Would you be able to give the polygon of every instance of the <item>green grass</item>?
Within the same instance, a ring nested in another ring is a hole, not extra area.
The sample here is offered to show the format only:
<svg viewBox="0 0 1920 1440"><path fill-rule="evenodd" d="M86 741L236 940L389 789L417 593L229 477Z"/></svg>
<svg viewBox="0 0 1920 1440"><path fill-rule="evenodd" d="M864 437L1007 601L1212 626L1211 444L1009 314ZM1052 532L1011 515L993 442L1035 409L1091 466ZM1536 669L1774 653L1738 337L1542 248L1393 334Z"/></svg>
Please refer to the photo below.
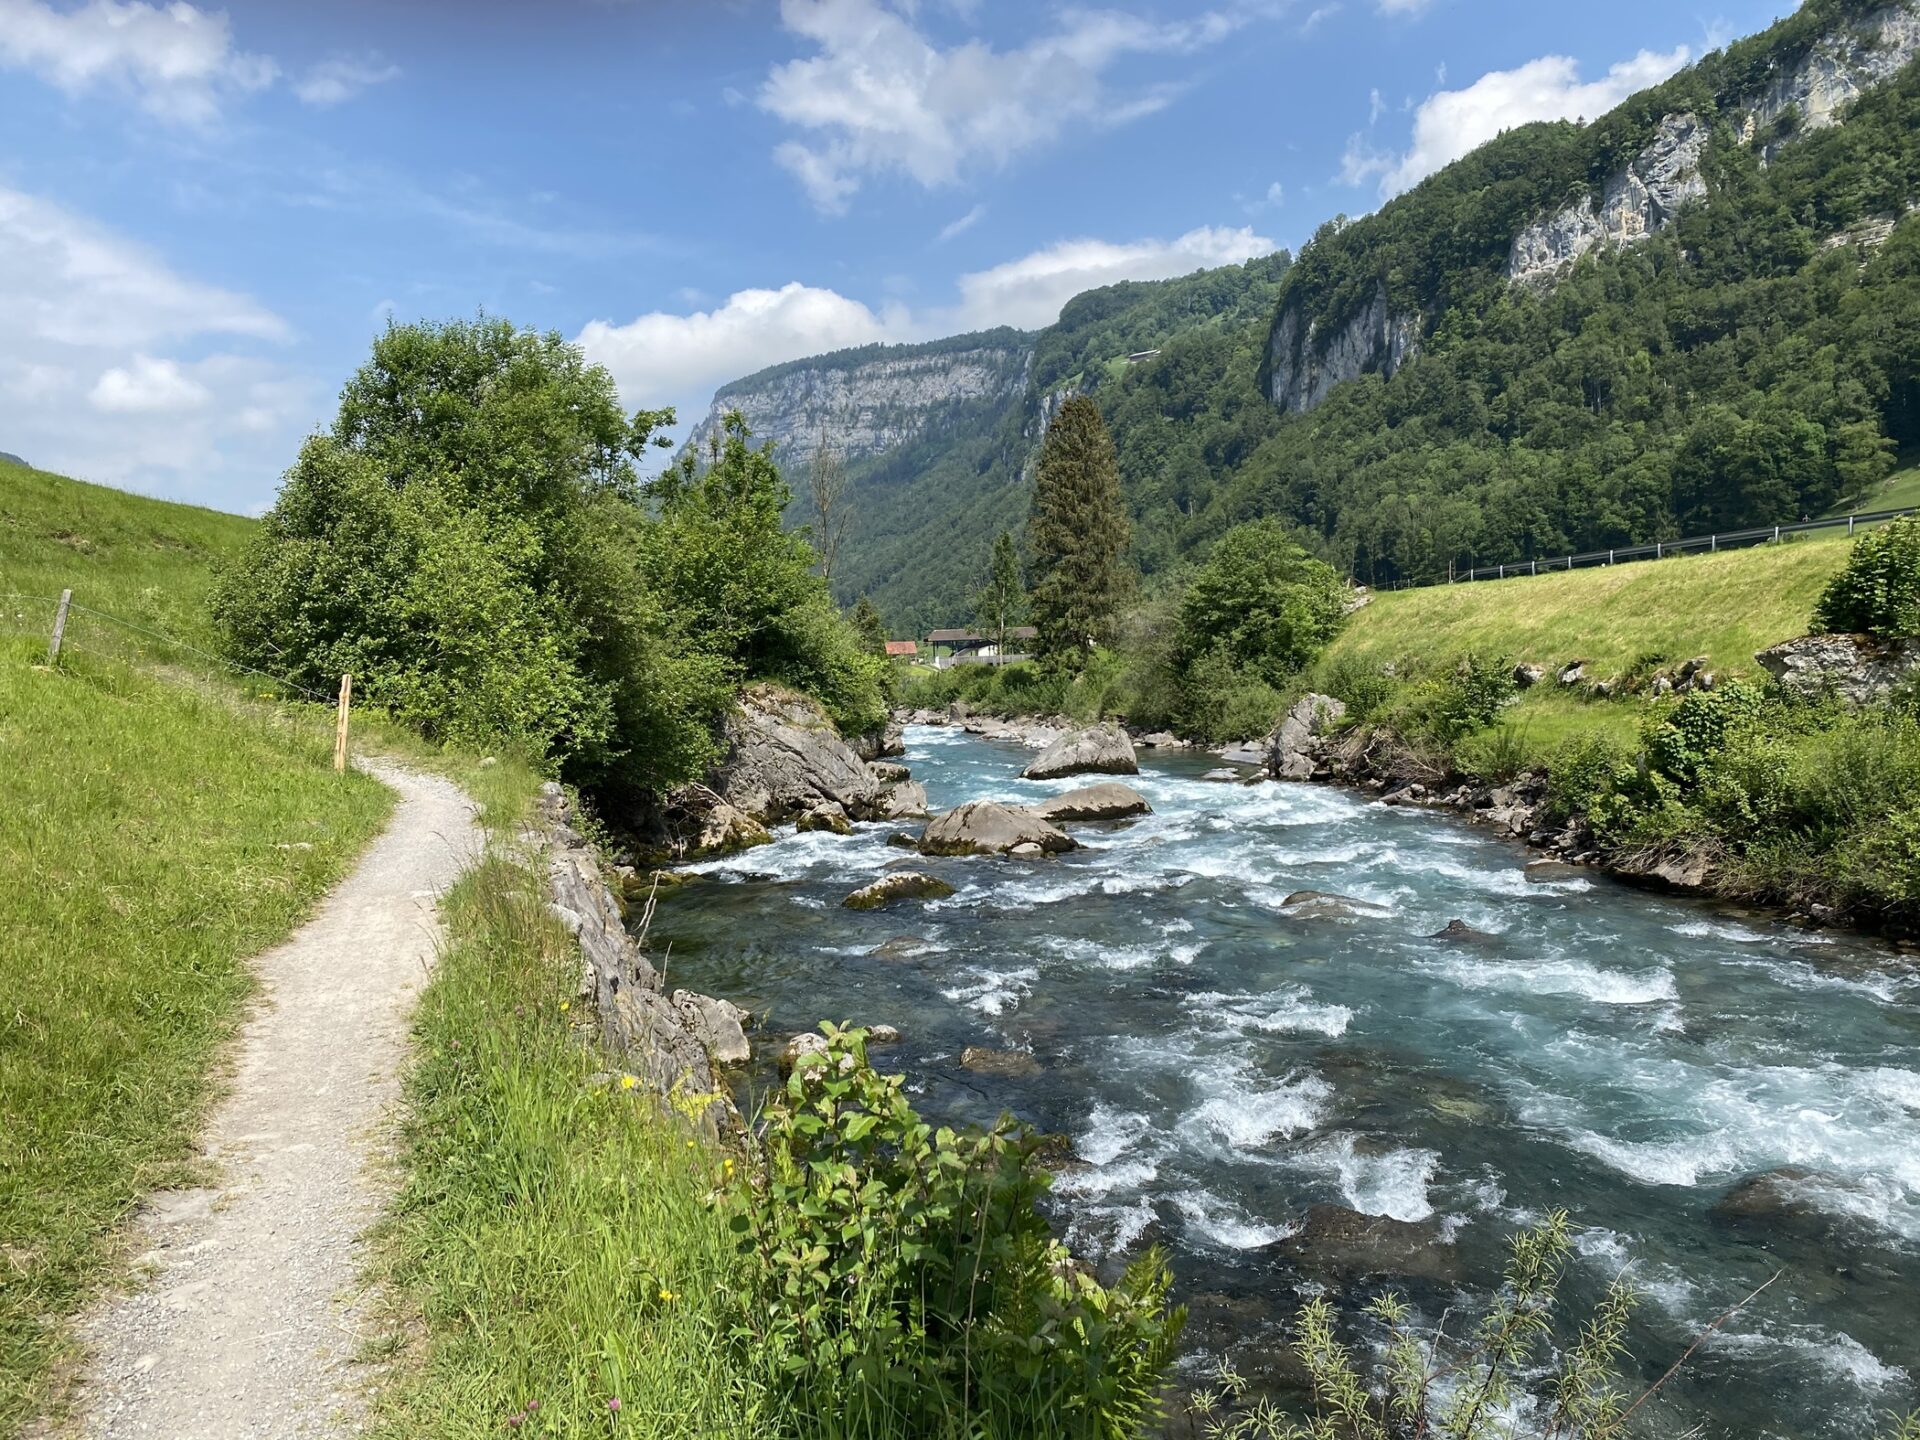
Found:
<svg viewBox="0 0 1920 1440"><path fill-rule="evenodd" d="M390 811L390 792L360 774L334 775L328 738L319 727L287 725L277 711L236 705L231 695L174 685L113 661L71 652L57 671L45 668L42 638L0 635L0 873L8 877L0 908L0 1217L0 1435L13 1435L42 1404L70 1343L64 1322L114 1270L116 1228L147 1190L182 1182L215 1085L217 1061L253 986L246 958L283 937L353 860ZM102 572L190 590L182 558L119 539L139 560ZM7 536L17 563L19 532Z"/></svg>
<svg viewBox="0 0 1920 1440"><path fill-rule="evenodd" d="M71 587L76 603L132 620L204 647L210 638L205 602L216 565L241 551L257 522L242 517L133 495L30 469L0 466L0 607L8 594L53 597ZM75 642L84 646L89 627L83 614L74 623Z"/></svg>
<svg viewBox="0 0 1920 1440"><path fill-rule="evenodd" d="M1755 652L1806 632L1818 594L1849 555L1844 537L1808 538L1790 543L1528 577L1380 593L1352 618L1325 655L1322 665L1348 656L1373 664L1414 661L1432 668L1449 667L1468 653L1505 655L1555 668L1574 659L1586 660L1589 678L1618 677L1651 655L1676 663L1704 654L1719 673L1755 675Z"/></svg>
<svg viewBox="0 0 1920 1440"><path fill-rule="evenodd" d="M1844 499L1827 513L1834 516L1889 509L1920 507L1920 452L1910 448L1900 456L1899 468L1864 494Z"/></svg>
<svg viewBox="0 0 1920 1440"><path fill-rule="evenodd" d="M408 1082L407 1182L383 1240L395 1310L392 1329L380 1346L395 1362L383 1386L377 1433L394 1437L495 1437L517 1416L527 1417L517 1433L569 1436L701 1437L763 1434L753 1384L733 1369L722 1334L721 1303L734 1272L732 1239L705 1199L724 1163L663 1117L647 1089L591 1082L606 1062L578 1033L571 1001L580 964L574 943L547 914L540 880L521 858L499 848L448 896L450 939L416 1016L416 1064Z"/></svg>

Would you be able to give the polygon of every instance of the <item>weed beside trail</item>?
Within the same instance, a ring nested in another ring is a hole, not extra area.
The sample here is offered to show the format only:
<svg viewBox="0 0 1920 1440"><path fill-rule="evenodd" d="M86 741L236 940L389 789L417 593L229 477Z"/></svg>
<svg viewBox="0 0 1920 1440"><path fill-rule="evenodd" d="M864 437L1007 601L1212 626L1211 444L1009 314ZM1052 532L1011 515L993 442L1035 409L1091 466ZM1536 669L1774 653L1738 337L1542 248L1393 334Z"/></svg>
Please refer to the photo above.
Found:
<svg viewBox="0 0 1920 1440"><path fill-rule="evenodd" d="M329 739L318 726L287 726L276 709L177 686L87 654L68 655L59 671L45 668L43 637L0 636L0 962L0 1297L0 1435L12 1435L37 1407L67 1344L64 1324L109 1269L114 1230L146 1192L188 1180L192 1146L218 1084L211 1073L252 985L247 958L282 938L348 867L391 810L391 794L368 777L333 773Z"/></svg>

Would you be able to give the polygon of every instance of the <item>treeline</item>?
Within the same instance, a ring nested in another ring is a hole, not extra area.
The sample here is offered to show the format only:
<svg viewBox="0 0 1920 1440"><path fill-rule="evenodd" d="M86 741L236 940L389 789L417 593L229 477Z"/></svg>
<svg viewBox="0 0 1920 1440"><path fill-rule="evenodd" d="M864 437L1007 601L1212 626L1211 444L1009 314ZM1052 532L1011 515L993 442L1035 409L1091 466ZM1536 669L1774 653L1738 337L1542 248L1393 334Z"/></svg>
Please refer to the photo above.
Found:
<svg viewBox="0 0 1920 1440"><path fill-rule="evenodd" d="M718 756L718 721L743 681L774 680L816 696L849 734L873 729L885 719L884 664L832 604L807 537L782 527L790 492L777 469L734 416L710 455L689 455L647 480L639 466L673 419L670 411L623 412L611 376L561 339L488 319L390 326L345 389L333 428L307 441L244 559L221 579L213 611L232 657L323 692L352 672L358 693L439 742L519 749L577 782L611 793L658 790L705 773Z"/></svg>

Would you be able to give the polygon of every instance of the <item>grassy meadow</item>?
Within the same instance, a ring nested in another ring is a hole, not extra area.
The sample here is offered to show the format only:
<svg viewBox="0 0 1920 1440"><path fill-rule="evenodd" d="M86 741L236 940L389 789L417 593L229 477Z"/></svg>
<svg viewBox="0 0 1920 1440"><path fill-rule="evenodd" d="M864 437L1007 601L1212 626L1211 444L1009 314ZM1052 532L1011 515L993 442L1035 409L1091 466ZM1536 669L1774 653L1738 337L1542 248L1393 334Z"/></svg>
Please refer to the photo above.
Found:
<svg viewBox="0 0 1920 1440"><path fill-rule="evenodd" d="M390 793L369 778L332 773L330 723L251 696L210 673L177 674L184 652L144 631L162 631L204 644L203 604L215 563L242 544L252 522L4 466L0 476L0 872L10 877L0 906L0 1204L0 1435L13 1435L45 1403L69 1344L63 1323L116 1268L115 1229L147 1191L191 1178L194 1139L217 1088L218 1056L243 1015L252 982L246 958L283 937L348 866L390 811ZM70 585L78 602L136 621L136 630L75 611L59 669L44 664L49 606L40 600Z"/></svg>
<svg viewBox="0 0 1920 1440"><path fill-rule="evenodd" d="M1827 581L1845 563L1849 548L1843 535L1808 537L1781 544L1510 579L1382 592L1351 619L1323 656L1323 664L1350 658L1374 664L1415 660L1434 667L1450 665L1469 653L1510 656L1553 668L1575 659L1585 660L1590 678L1617 676L1656 655L1673 664L1704 654L1719 674L1756 676L1755 652L1806 632L1814 604Z"/></svg>

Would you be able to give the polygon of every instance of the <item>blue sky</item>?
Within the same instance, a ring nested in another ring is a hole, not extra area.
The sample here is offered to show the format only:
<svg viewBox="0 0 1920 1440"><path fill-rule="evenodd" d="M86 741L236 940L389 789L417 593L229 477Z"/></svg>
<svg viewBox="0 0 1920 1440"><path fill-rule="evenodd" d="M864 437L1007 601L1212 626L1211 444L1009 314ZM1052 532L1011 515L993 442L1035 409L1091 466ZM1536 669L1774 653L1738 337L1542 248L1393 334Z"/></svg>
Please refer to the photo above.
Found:
<svg viewBox="0 0 1920 1440"><path fill-rule="evenodd" d="M0 0L0 446L48 468L221 508L258 511L384 320L494 313L576 338L615 372L630 407L672 404L694 419L717 384L767 364L837 346L1049 321L1066 297L1095 283L1169 275L1298 244L1332 213L1359 214L1504 127L1539 117L1594 114L1716 44L1770 24L1788 0L1709 0L1705 11L1648 0L1591 5L1485 0L1130 0L1065 5L997 0L526 0L338 0L326 5Z"/></svg>

